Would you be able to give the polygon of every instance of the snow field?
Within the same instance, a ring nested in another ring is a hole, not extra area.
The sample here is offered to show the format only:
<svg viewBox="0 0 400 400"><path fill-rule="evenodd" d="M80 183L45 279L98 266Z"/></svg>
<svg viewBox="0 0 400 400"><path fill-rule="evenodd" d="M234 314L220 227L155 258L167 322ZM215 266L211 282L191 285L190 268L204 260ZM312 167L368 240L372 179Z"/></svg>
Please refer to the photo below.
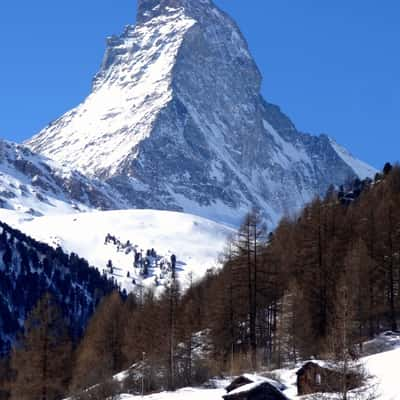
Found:
<svg viewBox="0 0 400 400"><path fill-rule="evenodd" d="M203 277L207 270L219 265L218 256L223 249L227 239L234 231L228 227L197 216L177 212L146 210L125 210L121 211L102 211L54 216L47 216L28 219L19 219L14 213L0 213L1 217L7 222L18 229L38 240L47 243L53 247L60 246L67 252L73 252L86 259L101 271L105 270L108 260L112 260L114 268L113 276L122 287L128 291L133 290L137 284L152 287L155 283L155 277L162 272L156 268L150 268L148 277L140 276L139 271L133 267L134 256L132 252L128 254L121 248L118 252L118 247L111 243L105 243L105 239L108 233L115 236L124 244L129 240L136 247L137 251L145 254L148 249L154 248L159 256L168 261L173 253L177 258L177 277L183 289L189 285L191 279L195 280Z"/></svg>

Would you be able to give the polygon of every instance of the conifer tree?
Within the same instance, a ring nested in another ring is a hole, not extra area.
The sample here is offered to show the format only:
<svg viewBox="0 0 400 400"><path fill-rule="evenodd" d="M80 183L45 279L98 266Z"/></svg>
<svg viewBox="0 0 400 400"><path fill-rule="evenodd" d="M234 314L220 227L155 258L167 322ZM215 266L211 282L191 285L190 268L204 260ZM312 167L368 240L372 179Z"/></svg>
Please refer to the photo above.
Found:
<svg viewBox="0 0 400 400"><path fill-rule="evenodd" d="M248 340L251 365L253 369L257 369L257 316L258 294L260 290L260 274L262 262L262 252L266 242L266 228L263 223L260 211L255 209L246 215L243 223L238 232L237 238L234 244L235 249L234 262L234 266L235 274L241 275L241 280L243 283L242 292L237 294L243 298L243 303L247 306L248 332Z"/></svg>
<svg viewBox="0 0 400 400"><path fill-rule="evenodd" d="M164 386L164 379L160 378L160 370L166 371L166 354L168 354L168 347L166 333L166 318L164 312L163 305L155 296L153 291L145 291L137 298L129 297L125 309L125 323L123 335L123 353L125 357L131 365L138 365L138 372L142 375L143 379L140 386L137 390L139 392L150 392Z"/></svg>
<svg viewBox="0 0 400 400"><path fill-rule="evenodd" d="M176 354L176 350L178 345L177 340L178 303L180 298L180 288L176 276L175 267L172 270L172 276L170 284L167 289L165 295L165 300L163 303L165 307L164 317L166 318L167 339L168 345L167 378L167 385L169 390L175 390L177 386Z"/></svg>
<svg viewBox="0 0 400 400"><path fill-rule="evenodd" d="M10 359L9 357L5 357L1 359L0 360L0 400L8 400L10 395L10 383L12 382L13 376L12 369L11 371Z"/></svg>
<svg viewBox="0 0 400 400"><path fill-rule="evenodd" d="M25 324L25 330L20 342L13 348L11 363L16 376L11 385L11 400L51 400L60 399L66 391L70 376L71 345L68 339L65 325L60 312L52 297L47 293L38 303L29 316Z"/></svg>
<svg viewBox="0 0 400 400"><path fill-rule="evenodd" d="M123 303L119 293L116 291L102 300L88 326L83 339L77 350L76 360L73 372L72 387L72 392L78 392L101 382L107 381L114 374L121 371L125 366L125 359L122 350L122 341L124 321L123 320Z"/></svg>

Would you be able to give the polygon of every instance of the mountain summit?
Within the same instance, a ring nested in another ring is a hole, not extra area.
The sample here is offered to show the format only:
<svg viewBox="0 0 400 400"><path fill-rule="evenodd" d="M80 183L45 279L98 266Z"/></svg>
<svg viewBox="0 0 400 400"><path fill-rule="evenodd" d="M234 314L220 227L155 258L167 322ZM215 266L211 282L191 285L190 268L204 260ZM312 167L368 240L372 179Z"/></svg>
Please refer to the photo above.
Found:
<svg viewBox="0 0 400 400"><path fill-rule="evenodd" d="M209 0L138 0L137 26L127 26L122 35L108 38L106 53L100 70L94 79L92 92L83 103L52 123L27 143L30 148L58 161L67 163L89 177L98 178L110 184L135 208L153 208L186 211L222 221L237 223L243 213L254 205L262 208L273 225L283 213L297 209L316 195L324 193L330 184L341 184L348 178L369 176L374 173L374 169L354 158L331 139L323 135L318 137L298 132L293 123L275 106L266 102L260 94L261 75L250 53L246 42L236 24Z"/></svg>
<svg viewBox="0 0 400 400"><path fill-rule="evenodd" d="M211 0L137 0L138 10L136 20L137 24L145 22L155 17L159 17L160 15L169 13L172 10L181 8L185 10L185 14L192 17L196 20L201 20L208 10L214 8Z"/></svg>

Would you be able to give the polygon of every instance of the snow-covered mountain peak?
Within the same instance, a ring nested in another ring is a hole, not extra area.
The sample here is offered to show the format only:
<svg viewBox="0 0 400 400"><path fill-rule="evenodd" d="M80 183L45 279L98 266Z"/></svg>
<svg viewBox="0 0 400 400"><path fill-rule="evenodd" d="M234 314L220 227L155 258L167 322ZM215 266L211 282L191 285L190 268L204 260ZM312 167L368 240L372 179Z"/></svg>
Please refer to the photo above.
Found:
<svg viewBox="0 0 400 400"><path fill-rule="evenodd" d="M160 111L170 102L172 97L171 80L177 54L185 34L195 22L184 15L182 9L176 12L156 17L146 23L133 28L128 26L120 37L109 38L106 52L100 71L94 79L93 91L83 103L50 125L32 141L33 148L59 161L66 161L90 176L109 177L117 174L122 162L135 156L137 152L136 146L148 137ZM61 125L63 133L59 135Z"/></svg>
<svg viewBox="0 0 400 400"><path fill-rule="evenodd" d="M170 80L171 70L184 34L196 22L185 14L184 9L171 9L167 12L157 14L136 26L128 25L120 36L112 36L107 39L107 48L100 71L95 78L94 85L95 90L105 83L116 85L145 96L141 98L146 101L148 93L139 91L144 84L137 88L135 84L139 79L143 78L146 84L153 86L164 81L168 84ZM137 99L129 98L131 102Z"/></svg>
<svg viewBox="0 0 400 400"><path fill-rule="evenodd" d="M186 15L192 15L196 20L200 14L202 16L212 9L215 13L216 8L211 0L138 0L138 9L136 21L139 24L143 23L155 17L163 14L166 15L179 9L184 10Z"/></svg>
<svg viewBox="0 0 400 400"><path fill-rule="evenodd" d="M359 165L351 156L347 156L325 136L317 137L298 132L292 122L275 106L266 102L260 94L261 75L250 53L245 39L232 19L208 0L143 0L138 2L138 17L136 26L127 26L122 35L110 37L101 68L94 80L93 91L81 104L47 127L27 143L32 149L58 161L65 162L90 177L95 177L107 182L133 207L185 211L231 223L238 223L246 211L254 205L262 209L273 225L284 214L296 210L315 196L324 193L330 184L339 184L358 175Z"/></svg>

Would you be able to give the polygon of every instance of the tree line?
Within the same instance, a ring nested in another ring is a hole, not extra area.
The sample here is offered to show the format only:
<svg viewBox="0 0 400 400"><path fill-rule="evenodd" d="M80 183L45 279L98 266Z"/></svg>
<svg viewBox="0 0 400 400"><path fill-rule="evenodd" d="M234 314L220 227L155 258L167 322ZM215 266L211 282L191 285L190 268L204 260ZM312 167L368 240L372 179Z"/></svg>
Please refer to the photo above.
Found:
<svg viewBox="0 0 400 400"><path fill-rule="evenodd" d="M182 293L174 273L170 286L159 296L143 288L124 299L117 291L102 300L78 345L72 348L62 381L52 381L59 386L59 394L49 395L51 388L40 390L47 396L31 397L29 388L15 397L12 387L22 387L18 380L25 376L24 361L25 343L29 343L29 324L21 344L14 349L10 370L12 399L57 399L68 394L78 399L105 398L121 393L145 393L201 383L216 375L237 373L244 370L255 370L261 366L273 369L311 357L330 357L343 360L355 360L362 351L362 342L385 329L398 330L400 298L400 166L386 167L375 179L362 182L362 191L344 202L342 190L329 190L325 197L316 199L306 206L298 215L285 217L273 233L268 232L259 211L254 210L247 215L236 235L229 240L223 255L223 269L210 270L200 282L189 281L189 289ZM38 352L50 351L53 343L50 338L39 346ZM65 340L61 330L56 336L60 347L64 349ZM122 371L126 371L122 380L111 378ZM50 364L42 370L54 370ZM54 360L50 352L46 360Z"/></svg>
<svg viewBox="0 0 400 400"><path fill-rule="evenodd" d="M30 325L26 325L29 321L29 316L39 301L47 294L51 295L57 305L59 316L57 326L61 320L67 330L66 335L72 344L78 342L83 333L87 323L102 298L113 291L118 289L114 283L99 273L97 269L90 267L87 261L72 253L67 255L60 248L54 249L29 237L5 224L0 221L0 398L9 398L9 384L14 379L15 370L11 368L10 356L14 349L22 349L24 345L24 340L17 340L32 331L32 326L36 326L41 319L36 317L35 322ZM34 365L34 359L29 355L24 363ZM44 319L48 316L41 314Z"/></svg>

